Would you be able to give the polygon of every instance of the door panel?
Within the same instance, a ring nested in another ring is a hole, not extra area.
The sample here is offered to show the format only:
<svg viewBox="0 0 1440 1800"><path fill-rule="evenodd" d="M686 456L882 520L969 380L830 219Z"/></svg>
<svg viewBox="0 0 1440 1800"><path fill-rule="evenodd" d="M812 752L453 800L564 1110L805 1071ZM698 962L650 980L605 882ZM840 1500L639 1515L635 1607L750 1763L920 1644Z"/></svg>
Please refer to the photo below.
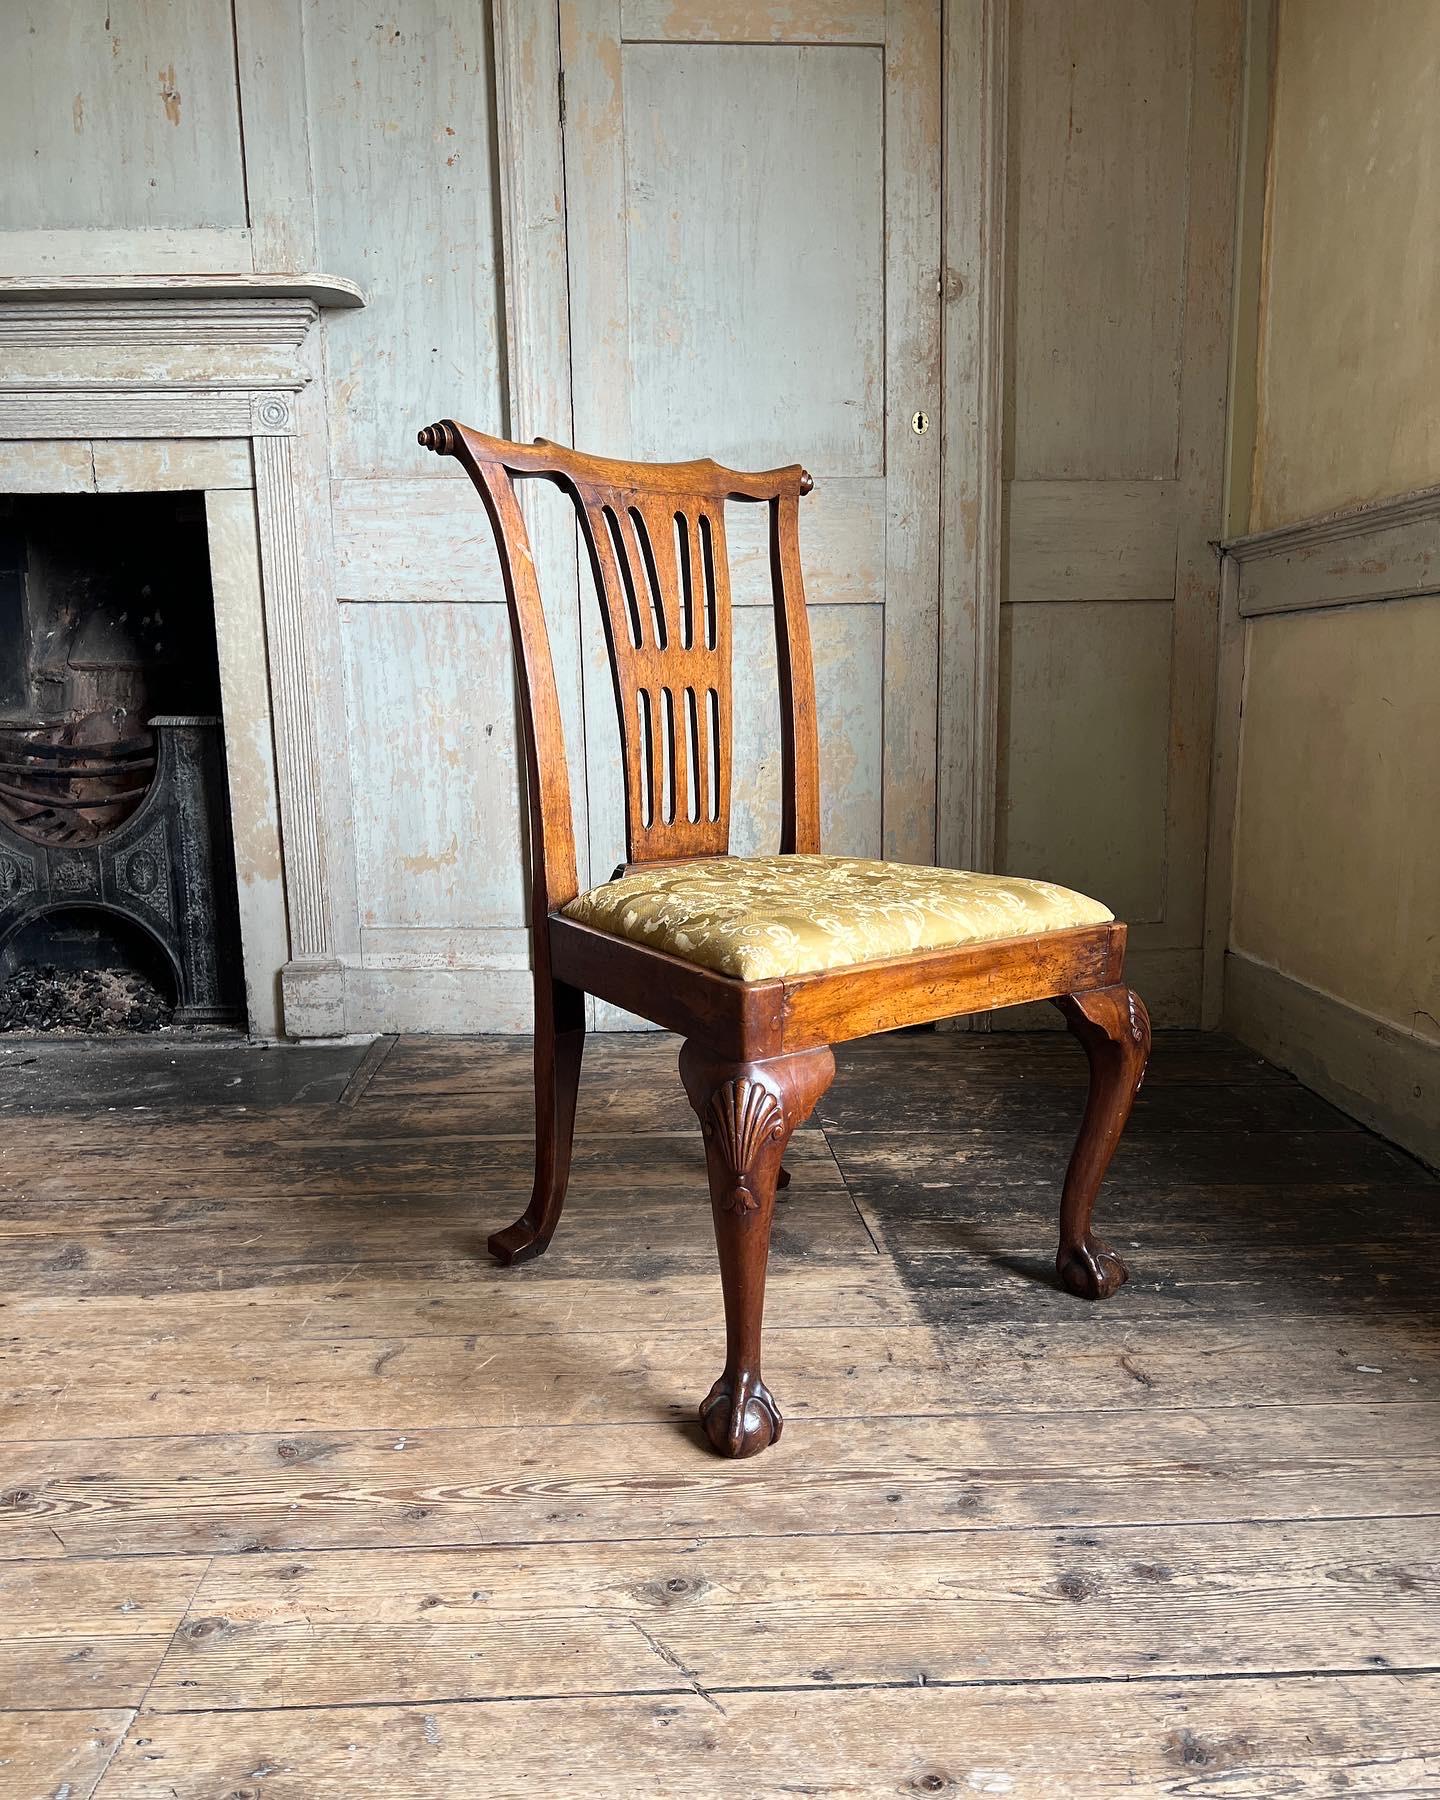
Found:
<svg viewBox="0 0 1440 1800"><path fill-rule="evenodd" d="M1172 608L1168 602L1113 602L1019 604L1003 608L1001 635L1002 694L998 861L1003 868L1035 872L1086 893L1101 893L1118 916L1132 922L1163 918L1166 775L1170 714Z"/></svg>
<svg viewBox="0 0 1440 1800"><path fill-rule="evenodd" d="M822 819L828 851L934 859L939 470L939 3L897 0L887 8L725 0L560 0L575 443L597 453L671 460L706 454L743 468L802 461L817 481L801 512L801 539L815 642L822 746ZM729 507L736 620L735 849L761 852L778 846L777 709L773 636L763 509ZM586 778L591 869L601 878L624 856L618 733L597 607L588 606L585 621ZM917 412L935 427L912 431Z"/></svg>
<svg viewBox="0 0 1440 1800"><path fill-rule="evenodd" d="M793 460L796 422L802 420L809 468L816 479L884 474L883 52L868 46L635 44L624 51L627 248L631 286L631 439L639 454L661 461L687 458L702 430L716 458L735 466L771 466ZM765 124L737 141L738 120Z"/></svg>
<svg viewBox="0 0 1440 1800"><path fill-rule="evenodd" d="M1238 0L1011 0L1008 233L1011 319L1006 556L999 692L997 856L1001 870L1069 882L1103 900L1131 925L1127 964L1157 1023L1192 1023L1198 1013L1217 573L1209 540L1219 535L1229 306ZM1049 1008L998 1014L997 1025L1056 1022Z"/></svg>

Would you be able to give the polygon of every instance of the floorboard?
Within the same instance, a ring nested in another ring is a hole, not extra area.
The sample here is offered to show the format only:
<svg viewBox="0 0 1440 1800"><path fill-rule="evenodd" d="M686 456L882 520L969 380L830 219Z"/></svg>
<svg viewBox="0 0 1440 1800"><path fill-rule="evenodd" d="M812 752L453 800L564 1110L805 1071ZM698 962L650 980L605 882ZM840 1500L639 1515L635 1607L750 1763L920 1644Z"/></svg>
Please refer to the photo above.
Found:
<svg viewBox="0 0 1440 1800"><path fill-rule="evenodd" d="M521 1210L530 1179L528 1042L410 1039L261 1053L236 1044L0 1045L0 1746L0 1796L74 1800L580 1794L1412 1795L1440 1792L1440 1335L1435 1326L1440 1185L1427 1171L1231 1041L1165 1032L1100 1210L1134 1277L1100 1308L1056 1290L1051 1267L1056 1196L1084 1096L1084 1061L1065 1037L910 1034L844 1049L836 1085L786 1158L795 1178L777 1210L765 1366L789 1419L782 1444L748 1464L713 1457L692 1416L719 1364L723 1329L699 1138L675 1076L673 1039L617 1034L588 1046L571 1197L561 1234L541 1263L501 1272L483 1258L483 1235Z"/></svg>

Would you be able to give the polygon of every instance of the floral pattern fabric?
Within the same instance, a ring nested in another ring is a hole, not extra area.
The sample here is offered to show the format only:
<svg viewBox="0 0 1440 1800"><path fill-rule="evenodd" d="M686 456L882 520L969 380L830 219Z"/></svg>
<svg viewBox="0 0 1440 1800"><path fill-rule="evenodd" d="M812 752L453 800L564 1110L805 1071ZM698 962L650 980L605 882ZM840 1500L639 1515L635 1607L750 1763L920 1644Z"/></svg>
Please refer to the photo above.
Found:
<svg viewBox="0 0 1440 1800"><path fill-rule="evenodd" d="M564 916L606 933L663 951L711 971L751 981L844 967L915 952L1109 922L1114 915L1100 903L1049 881L823 855L790 855L747 858L721 858L637 870L581 895L561 909Z"/></svg>

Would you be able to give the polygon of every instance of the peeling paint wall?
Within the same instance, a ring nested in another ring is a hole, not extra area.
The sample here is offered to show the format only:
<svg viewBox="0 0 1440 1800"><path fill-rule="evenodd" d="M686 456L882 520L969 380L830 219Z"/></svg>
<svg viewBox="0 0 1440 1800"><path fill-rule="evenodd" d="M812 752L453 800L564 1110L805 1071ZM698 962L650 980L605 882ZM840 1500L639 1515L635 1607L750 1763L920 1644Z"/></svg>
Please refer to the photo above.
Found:
<svg viewBox="0 0 1440 1800"><path fill-rule="evenodd" d="M1255 619L1250 632L1236 844L1232 946L1314 987L1440 1044L1440 601L1424 598Z"/></svg>
<svg viewBox="0 0 1440 1800"><path fill-rule="evenodd" d="M363 286L368 304L326 322L332 501L336 521L361 961L373 971L401 969L440 951L447 966L474 968L473 995L456 1008L453 1029L514 1028L486 994L489 949L525 924L521 780L508 626L488 524L470 485L455 467L418 450L416 428L448 414L497 432L505 429L500 253L493 151L493 93L489 7L424 0L385 10L334 0L304 0L305 62L320 262ZM419 1023L401 984L390 983L376 1023L399 1029ZM449 570L458 553L478 578L455 580ZM439 529L426 537L417 524L438 511Z"/></svg>
<svg viewBox="0 0 1440 1800"><path fill-rule="evenodd" d="M369 304L322 322L335 623L329 716L345 721L321 750L349 772L343 943L360 983L351 1026L516 1029L526 1026L520 777L502 595L487 521L462 475L415 448L415 427L447 412L500 431L508 426L489 7L480 0L416 0L389 9L324 0L233 0L232 6L116 0L106 9L23 0L0 82L1 254L112 259L113 268L321 269L361 284ZM1013 315L999 841L1005 867L1075 882L1132 918L1136 975L1160 1019L1195 1015L1214 595L1229 209L1238 0L1014 0L1010 188ZM909 198L895 171L939 154L932 94L939 6L879 9L917 26L908 51L838 41L830 46L765 44L785 6L746 44L659 50L669 26L657 12L629 50L630 252L642 291L702 317L689 390L669 379L665 333L628 354L655 451L704 448L742 460L819 453L803 529L816 644L827 839L835 848L928 857L934 841L935 481L940 433L911 437L911 411L934 407L939 180ZM746 713L736 753L739 844L769 843L776 813L771 642L752 590L767 561L752 521L736 529L738 628L766 701ZM776 308L762 359L724 338L749 283ZM803 171L804 210L752 216L735 197L740 179L781 192ZM748 139L710 89L685 85L717 70L751 115ZM739 438L692 443L708 411ZM711 180L728 156L737 181Z"/></svg>
<svg viewBox="0 0 1440 1800"><path fill-rule="evenodd" d="M1012 10L1010 139L1008 149L1010 334L1005 458L1007 530L1001 640L996 858L1006 872L1056 879L1101 899L1130 924L1128 966L1158 1023L1196 1023L1199 1014L1206 822L1218 578L1209 540L1219 535L1240 15L1238 0L1015 0ZM1019 1009L995 1023L1050 1023L1049 1009Z"/></svg>
<svg viewBox="0 0 1440 1800"><path fill-rule="evenodd" d="M1384 503L1440 481L1440 238L1435 230L1440 199L1440 11L1428 0L1279 0L1275 13L1255 390L1251 531L1297 525L1363 502L1381 509L1325 526L1325 536L1290 556L1241 564L1251 607L1283 609L1246 619L1225 1001L1226 1024L1422 1154L1440 1154L1440 583L1427 573L1440 554L1440 505L1387 509Z"/></svg>
<svg viewBox="0 0 1440 1800"><path fill-rule="evenodd" d="M1430 0L1280 0L1277 17L1261 322L1251 530L1262 529L1440 481L1440 273L1440 135L1434 116L1440 87L1440 9Z"/></svg>
<svg viewBox="0 0 1440 1800"><path fill-rule="evenodd" d="M0 231L79 228L144 229L244 226L246 212L232 22L227 6L186 4L186 0L111 0L107 6L61 4L56 0L13 0L5 6L4 61L0 76Z"/></svg>
<svg viewBox="0 0 1440 1800"><path fill-rule="evenodd" d="M484 0L406 0L402 7L344 5L340 0L234 0L233 6L174 0L110 0L106 7L22 0L7 10L7 56L0 77L0 257L6 272L324 271L358 282L368 298L364 309L323 314L321 377L327 409L337 655L329 669L328 713L346 726L318 748L348 772L349 805L340 849L353 866L336 885L355 905L336 933L364 996L351 1024L516 1029L527 1022L515 999L524 988L521 781L508 632L489 527L467 481L415 445L417 427L450 413L503 433L506 417L490 10ZM277 163L289 170L285 213L294 253L266 238L254 202ZM264 669L264 636L229 645L237 667ZM247 94L239 75L249 57L259 68ZM251 792L248 768L238 768L237 799Z"/></svg>

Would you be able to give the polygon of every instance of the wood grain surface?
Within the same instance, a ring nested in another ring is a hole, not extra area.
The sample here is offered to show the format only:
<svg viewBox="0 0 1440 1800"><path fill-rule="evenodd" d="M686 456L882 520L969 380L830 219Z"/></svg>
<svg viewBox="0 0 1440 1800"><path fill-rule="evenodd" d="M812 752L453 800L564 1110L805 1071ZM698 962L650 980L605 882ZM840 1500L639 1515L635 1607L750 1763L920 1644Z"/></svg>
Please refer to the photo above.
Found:
<svg viewBox="0 0 1440 1800"><path fill-rule="evenodd" d="M1434 1324L1436 1182L1402 1155L1226 1039L1162 1032L1111 1178L1106 1225L1133 1278L1105 1309L1058 1290L1051 1267L1053 1200L1085 1096L1083 1056L1064 1039L919 1033L842 1048L835 1082L789 1145L771 1247L766 1379L785 1386L787 1435L756 1461L715 1458L693 1416L723 1328L701 1142L676 1074L673 1038L594 1037L582 1079L568 1227L541 1263L505 1272L480 1252L530 1182L528 1043L402 1040L376 1054L138 1046L127 1056L29 1043L0 1059L0 1795L295 1800L361 1796L973 1793L1100 1797L1136 1793L1422 1794L1439 1791L1440 1339Z"/></svg>

